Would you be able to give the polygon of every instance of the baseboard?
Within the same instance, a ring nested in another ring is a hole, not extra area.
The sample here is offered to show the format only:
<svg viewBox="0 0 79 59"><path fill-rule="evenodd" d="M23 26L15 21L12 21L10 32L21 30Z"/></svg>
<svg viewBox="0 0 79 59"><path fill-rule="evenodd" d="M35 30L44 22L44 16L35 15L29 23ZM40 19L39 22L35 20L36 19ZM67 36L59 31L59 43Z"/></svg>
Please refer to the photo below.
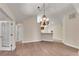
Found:
<svg viewBox="0 0 79 59"><path fill-rule="evenodd" d="M75 45L72 45L63 41L64 44L71 47L78 49L79 49L79 47Z"/></svg>
<svg viewBox="0 0 79 59"><path fill-rule="evenodd" d="M40 42L42 40L34 40L32 41L22 41L22 43L27 43L36 42Z"/></svg>
<svg viewBox="0 0 79 59"><path fill-rule="evenodd" d="M54 42L58 42L62 43L62 40L35 40L31 41L22 41L22 43L27 43L36 42L45 41Z"/></svg>
<svg viewBox="0 0 79 59"><path fill-rule="evenodd" d="M53 40L44 39L42 40L40 41L46 41L53 42Z"/></svg>
<svg viewBox="0 0 79 59"><path fill-rule="evenodd" d="M0 48L0 51L14 51L15 49L15 48L11 50L11 48Z"/></svg>

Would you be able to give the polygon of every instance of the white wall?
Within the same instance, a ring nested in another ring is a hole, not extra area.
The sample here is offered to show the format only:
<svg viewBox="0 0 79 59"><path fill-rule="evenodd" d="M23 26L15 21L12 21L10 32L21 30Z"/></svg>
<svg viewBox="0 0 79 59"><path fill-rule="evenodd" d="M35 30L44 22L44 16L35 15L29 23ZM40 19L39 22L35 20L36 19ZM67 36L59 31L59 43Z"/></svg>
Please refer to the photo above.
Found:
<svg viewBox="0 0 79 59"><path fill-rule="evenodd" d="M24 31L23 33L24 33L24 39L23 39L23 42L25 43L25 42L36 42L36 41L41 41L40 37L41 38L41 34L40 34L40 24L37 24L36 18L35 17L30 17L29 19L27 19L22 22L23 25ZM51 24L51 26L50 26L51 28L49 30L53 29L53 31L54 33L53 33L53 40L48 40L48 41L61 41L62 40L62 25L61 25L62 22L61 22L58 17L58 19L54 19L54 20L53 19L50 19L50 20L53 20L53 24ZM50 21L50 22L52 22ZM59 20L59 21L58 20ZM60 21L60 22L59 21Z"/></svg>
<svg viewBox="0 0 79 59"><path fill-rule="evenodd" d="M74 47L79 49L79 14L76 18L70 19L67 17L65 17L63 24L64 26L63 31L64 29L63 33L65 34L63 34L64 36L63 40L64 38L64 44L66 44L66 45Z"/></svg>
<svg viewBox="0 0 79 59"><path fill-rule="evenodd" d="M24 32L22 33L24 33L24 37L23 41L24 43L29 42L33 42L40 41L40 33L39 24L37 24L36 19L37 18L31 17L30 18L23 21Z"/></svg>
<svg viewBox="0 0 79 59"><path fill-rule="evenodd" d="M3 10L5 10L3 11L7 13L6 14L12 19L10 20L15 20L15 18L11 11L9 9L6 5L7 4L0 4L0 8Z"/></svg>
<svg viewBox="0 0 79 59"><path fill-rule="evenodd" d="M60 41L63 39L62 36L62 20L61 22L62 18L56 18L58 19L54 18L53 23L53 33L54 31L53 35L53 39L57 41L57 40Z"/></svg>
<svg viewBox="0 0 79 59"><path fill-rule="evenodd" d="M62 22L63 17L61 16L57 16L53 17L54 16L50 17L49 21L50 19L50 29L48 30L53 30L53 41L59 42L63 40L63 39L62 29L63 31Z"/></svg>

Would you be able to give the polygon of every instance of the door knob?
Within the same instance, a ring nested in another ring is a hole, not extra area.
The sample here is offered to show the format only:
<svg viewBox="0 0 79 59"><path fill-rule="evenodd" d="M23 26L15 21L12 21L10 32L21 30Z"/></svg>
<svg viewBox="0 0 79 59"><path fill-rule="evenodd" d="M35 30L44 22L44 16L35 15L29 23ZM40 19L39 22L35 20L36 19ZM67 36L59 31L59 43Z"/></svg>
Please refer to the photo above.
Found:
<svg viewBox="0 0 79 59"><path fill-rule="evenodd" d="M13 36L13 34L10 35Z"/></svg>

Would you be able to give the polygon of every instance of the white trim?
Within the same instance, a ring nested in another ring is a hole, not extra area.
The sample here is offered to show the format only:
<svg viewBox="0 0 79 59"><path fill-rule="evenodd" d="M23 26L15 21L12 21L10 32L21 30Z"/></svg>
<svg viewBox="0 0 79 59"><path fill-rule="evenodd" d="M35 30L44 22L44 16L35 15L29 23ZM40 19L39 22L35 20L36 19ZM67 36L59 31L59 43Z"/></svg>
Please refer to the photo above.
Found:
<svg viewBox="0 0 79 59"><path fill-rule="evenodd" d="M26 43L35 42L45 41L54 42L59 42L63 43L63 41L59 39L54 38L51 40L45 40L47 39L43 40L39 39L41 40L34 40L26 41L22 41L22 43Z"/></svg>
<svg viewBox="0 0 79 59"><path fill-rule="evenodd" d="M2 20L4 21L0 20L1 24L3 22L8 22L10 21L6 21Z"/></svg>
<svg viewBox="0 0 79 59"><path fill-rule="evenodd" d="M79 46L73 45L70 44L63 41L64 44L71 47L78 49L79 49Z"/></svg>
<svg viewBox="0 0 79 59"><path fill-rule="evenodd" d="M0 11L7 17L11 20L13 20L6 12L6 10L5 12L3 8L0 8Z"/></svg>
<svg viewBox="0 0 79 59"><path fill-rule="evenodd" d="M5 48L0 47L0 51L11 51L11 47L7 48L3 47ZM12 48L12 51L16 49L17 48Z"/></svg>
<svg viewBox="0 0 79 59"><path fill-rule="evenodd" d="M35 42L39 42L43 40L34 40L32 41L22 41L22 43L28 43Z"/></svg>
<svg viewBox="0 0 79 59"><path fill-rule="evenodd" d="M40 40L42 41L46 41L53 42L53 40Z"/></svg>

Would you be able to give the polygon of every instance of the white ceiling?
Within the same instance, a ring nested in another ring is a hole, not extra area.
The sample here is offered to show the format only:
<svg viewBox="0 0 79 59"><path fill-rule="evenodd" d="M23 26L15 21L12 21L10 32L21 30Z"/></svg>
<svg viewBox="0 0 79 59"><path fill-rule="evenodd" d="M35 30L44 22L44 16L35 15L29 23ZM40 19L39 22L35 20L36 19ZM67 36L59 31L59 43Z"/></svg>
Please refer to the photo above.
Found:
<svg viewBox="0 0 79 59"><path fill-rule="evenodd" d="M22 20L27 18L28 19L29 17L38 15L38 14L43 14L43 4L42 3L26 3L26 4L25 3L9 3L9 4L6 4L10 10L16 18L17 22L18 20ZM61 12L62 15L62 11L66 12L66 10L64 10L64 9L69 7L69 8L72 7L72 5L76 8L77 11L79 11L79 4L68 4L68 3L66 3L64 4L64 3L63 4L62 3L47 3L45 5L46 6L46 14L47 16L51 16L51 15L58 14L57 12ZM38 6L40 6L40 10L37 9ZM70 6L70 7L69 6Z"/></svg>

